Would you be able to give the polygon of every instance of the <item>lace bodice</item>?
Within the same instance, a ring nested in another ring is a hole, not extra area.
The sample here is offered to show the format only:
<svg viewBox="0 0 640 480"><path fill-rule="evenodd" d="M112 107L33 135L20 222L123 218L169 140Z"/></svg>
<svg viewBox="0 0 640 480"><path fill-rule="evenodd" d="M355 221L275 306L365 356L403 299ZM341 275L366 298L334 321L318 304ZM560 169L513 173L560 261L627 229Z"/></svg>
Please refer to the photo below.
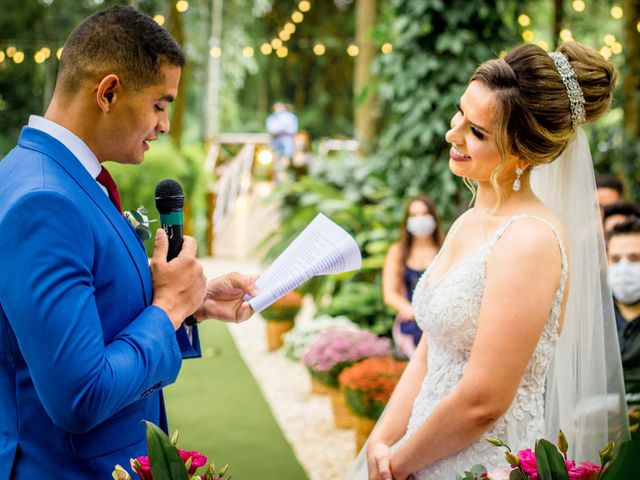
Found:
<svg viewBox="0 0 640 480"><path fill-rule="evenodd" d="M510 217L493 235L489 240L442 277L432 282L428 282L433 266L438 263L438 254L418 283L414 292L413 305L416 321L426 333L428 340L428 370L414 403L405 438L412 435L444 397L457 386L467 366L477 330L481 303L486 279L486 264L492 250L505 231L517 220L525 217L534 219L547 225L554 233L561 251L562 265L560 285L555 294L547 323L530 360L510 408L480 439L459 453L439 461L416 473L416 480L453 480L457 474L481 462L489 469L506 467L503 449L497 448L485 442L484 437L502 438L512 449L531 448L536 438L543 436L544 428L544 411L543 401L546 375L558 337L558 326L567 275L567 258L560 236L554 226L545 220L525 214ZM447 247L447 241L441 251Z"/></svg>

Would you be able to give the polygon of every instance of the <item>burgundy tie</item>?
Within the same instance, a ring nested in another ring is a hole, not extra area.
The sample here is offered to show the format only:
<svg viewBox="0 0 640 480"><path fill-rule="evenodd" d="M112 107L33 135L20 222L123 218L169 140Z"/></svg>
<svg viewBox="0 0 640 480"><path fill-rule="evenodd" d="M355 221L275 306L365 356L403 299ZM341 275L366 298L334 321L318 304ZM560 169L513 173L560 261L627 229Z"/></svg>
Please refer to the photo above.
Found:
<svg viewBox="0 0 640 480"><path fill-rule="evenodd" d="M97 182L103 185L108 191L109 197L121 214L123 213L121 202L117 187L114 180L105 167L102 167L100 174L96 178Z"/></svg>

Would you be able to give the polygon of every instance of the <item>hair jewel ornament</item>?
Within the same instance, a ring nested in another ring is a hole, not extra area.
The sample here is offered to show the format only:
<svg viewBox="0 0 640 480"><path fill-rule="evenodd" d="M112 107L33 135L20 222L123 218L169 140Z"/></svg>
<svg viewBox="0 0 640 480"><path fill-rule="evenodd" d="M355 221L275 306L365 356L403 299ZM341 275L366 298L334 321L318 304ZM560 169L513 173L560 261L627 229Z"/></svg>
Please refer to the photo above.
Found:
<svg viewBox="0 0 640 480"><path fill-rule="evenodd" d="M585 99L581 88L578 82L576 73L570 64L566 56L560 52L552 52L548 54L554 61L560 77L566 88L570 104L571 116L573 128L575 129L586 121Z"/></svg>

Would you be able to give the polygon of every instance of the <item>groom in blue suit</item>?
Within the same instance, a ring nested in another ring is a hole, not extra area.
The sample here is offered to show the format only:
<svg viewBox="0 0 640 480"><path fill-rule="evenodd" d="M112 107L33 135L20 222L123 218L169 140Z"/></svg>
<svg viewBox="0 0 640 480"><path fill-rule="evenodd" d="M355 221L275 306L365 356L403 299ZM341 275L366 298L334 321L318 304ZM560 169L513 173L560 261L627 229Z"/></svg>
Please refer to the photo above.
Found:
<svg viewBox="0 0 640 480"><path fill-rule="evenodd" d="M185 327L182 320L194 312L199 320L213 316L230 322L248 319L252 310L241 298L252 289L249 279L234 273L208 283L196 258L196 241L186 236L181 254L167 263L167 235L159 229L150 268L141 240L122 215L117 188L102 163L108 160L127 164L140 164L151 141L169 130L167 106L176 96L184 57L174 39L151 19L127 7L114 7L91 16L73 31L64 46L54 96L44 117L32 116L17 145L0 163L0 229L4 238L0 250L0 480L41 478L108 479L116 464L128 465L129 458L146 453L143 418L167 428L161 388L175 381L183 358L200 356L197 327Z"/></svg>

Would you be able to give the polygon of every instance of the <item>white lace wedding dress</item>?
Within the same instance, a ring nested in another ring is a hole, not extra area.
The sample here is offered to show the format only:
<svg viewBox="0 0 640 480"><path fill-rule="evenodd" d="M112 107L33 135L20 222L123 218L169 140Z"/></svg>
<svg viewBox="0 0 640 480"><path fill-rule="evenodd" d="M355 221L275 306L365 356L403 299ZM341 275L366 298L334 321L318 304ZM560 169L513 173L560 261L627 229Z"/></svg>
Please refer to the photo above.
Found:
<svg viewBox="0 0 640 480"><path fill-rule="evenodd" d="M477 330L480 308L486 277L486 263L492 250L505 231L517 220L525 217L537 220L548 226L554 233L561 251L562 265L560 285L555 295L547 323L531 358L510 408L479 440L458 453L443 459L415 473L415 480L454 480L456 474L461 473L480 463L491 469L508 467L504 458L504 449L490 445L484 438L489 437L500 438L516 451L522 448L533 448L535 440L544 436L544 420L543 403L546 374L558 339L558 324L568 270L566 253L560 237L555 227L545 220L524 214L509 218L493 235L490 239L441 278L430 281L431 269L438 262L439 254L418 283L414 292L413 305L416 321L425 332L428 339L428 370L415 401L404 440L413 434L441 401L447 395L457 386L466 368ZM441 251L446 248L447 241Z"/></svg>

